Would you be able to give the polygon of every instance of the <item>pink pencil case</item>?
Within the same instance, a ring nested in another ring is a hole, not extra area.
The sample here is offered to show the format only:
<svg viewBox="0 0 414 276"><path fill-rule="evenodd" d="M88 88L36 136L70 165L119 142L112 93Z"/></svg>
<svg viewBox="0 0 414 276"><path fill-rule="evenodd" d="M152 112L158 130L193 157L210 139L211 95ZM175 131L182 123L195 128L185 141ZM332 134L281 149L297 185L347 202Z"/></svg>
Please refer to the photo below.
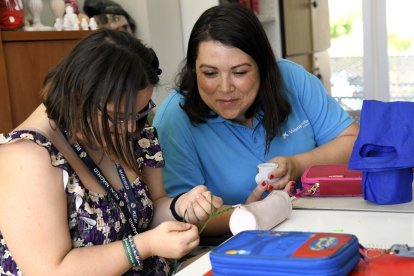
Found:
<svg viewBox="0 0 414 276"><path fill-rule="evenodd" d="M349 170L347 164L334 164L332 165L317 165L308 167L304 172L301 178L302 189L299 193L303 196L362 196L362 172L358 170Z"/></svg>

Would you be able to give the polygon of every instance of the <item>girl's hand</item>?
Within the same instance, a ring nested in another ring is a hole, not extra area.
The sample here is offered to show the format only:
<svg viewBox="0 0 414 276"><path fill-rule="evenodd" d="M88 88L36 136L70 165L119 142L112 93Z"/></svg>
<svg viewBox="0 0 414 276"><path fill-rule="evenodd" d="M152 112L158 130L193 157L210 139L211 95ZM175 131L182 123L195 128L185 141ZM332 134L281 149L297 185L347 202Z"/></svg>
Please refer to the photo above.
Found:
<svg viewBox="0 0 414 276"><path fill-rule="evenodd" d="M207 220L210 214L223 205L223 201L220 197L214 196L204 185L200 185L193 188L193 189L179 197L176 203L175 207L178 214L183 217L186 222L195 223L201 223Z"/></svg>
<svg viewBox="0 0 414 276"><path fill-rule="evenodd" d="M149 256L160 256L160 257L176 259L183 257L196 247L199 243L198 228L194 225L176 221L165 221L155 228L138 235L138 236L142 242L146 243L149 253L148 251ZM137 244L139 248L139 242Z"/></svg>

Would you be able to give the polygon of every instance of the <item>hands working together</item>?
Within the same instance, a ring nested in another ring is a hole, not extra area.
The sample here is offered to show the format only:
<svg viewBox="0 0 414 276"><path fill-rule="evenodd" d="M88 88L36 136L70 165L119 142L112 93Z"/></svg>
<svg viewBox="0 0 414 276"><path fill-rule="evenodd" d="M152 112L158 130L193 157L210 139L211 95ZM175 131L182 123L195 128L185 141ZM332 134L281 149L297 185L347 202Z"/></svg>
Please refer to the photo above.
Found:
<svg viewBox="0 0 414 276"><path fill-rule="evenodd" d="M175 204L176 213L182 217L182 221L167 221L163 222L153 229L147 232L143 233L143 239L145 243L150 243L146 246L151 249L148 254L152 255L161 256L167 258L179 258L187 254L199 244L199 228L195 225L199 226L206 222L210 215L218 209L222 207L224 201L219 197L215 196L203 185L198 185L191 190L179 196ZM151 237L160 237L155 239Z"/></svg>
<svg viewBox="0 0 414 276"><path fill-rule="evenodd" d="M214 195L203 185L200 185L193 188L193 189L179 197L176 204L176 209L178 214L187 222L197 224L201 223L207 220L210 214L221 207L223 205L223 201L221 198Z"/></svg>

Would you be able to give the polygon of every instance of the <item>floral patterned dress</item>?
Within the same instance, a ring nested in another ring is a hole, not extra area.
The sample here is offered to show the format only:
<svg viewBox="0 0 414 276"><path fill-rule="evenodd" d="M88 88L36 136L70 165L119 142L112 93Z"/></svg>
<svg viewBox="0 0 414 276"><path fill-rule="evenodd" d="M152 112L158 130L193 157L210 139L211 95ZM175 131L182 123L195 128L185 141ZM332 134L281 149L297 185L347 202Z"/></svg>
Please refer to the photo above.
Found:
<svg viewBox="0 0 414 276"><path fill-rule="evenodd" d="M64 170L64 178L69 179L64 185L68 201L68 223L74 248L105 244L115 241L119 241L128 236L128 228L127 221L119 206L110 195L99 194L86 189L76 173L62 155L47 138L37 132L29 130L20 130L5 134L0 134L0 145L23 139L32 141L47 149L50 155L52 166L58 167ZM136 146L137 160L141 166L164 167L164 161L155 128L149 127L144 129ZM142 232L147 230L153 216L153 206L147 186L138 177L131 185L137 201L139 214L138 231ZM166 259L155 256L144 260L143 270L131 269L124 275L168 275L172 273ZM0 275L23 275L8 249L0 230ZM125 200L127 194L122 190L119 195Z"/></svg>

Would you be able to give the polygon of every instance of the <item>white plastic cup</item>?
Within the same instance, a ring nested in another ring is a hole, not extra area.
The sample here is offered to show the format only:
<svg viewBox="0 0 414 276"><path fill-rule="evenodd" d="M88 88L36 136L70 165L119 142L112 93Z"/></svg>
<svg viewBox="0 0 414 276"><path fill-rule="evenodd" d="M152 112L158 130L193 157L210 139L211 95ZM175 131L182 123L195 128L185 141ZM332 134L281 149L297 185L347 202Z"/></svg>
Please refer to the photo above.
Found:
<svg viewBox="0 0 414 276"><path fill-rule="evenodd" d="M277 169L278 165L278 164L268 162L270 163L262 163L257 166L258 170L258 174L256 175L255 180L257 184L258 185L264 181L266 181L269 183L273 183L277 181L278 180L277 178L271 179L268 178L269 174Z"/></svg>

